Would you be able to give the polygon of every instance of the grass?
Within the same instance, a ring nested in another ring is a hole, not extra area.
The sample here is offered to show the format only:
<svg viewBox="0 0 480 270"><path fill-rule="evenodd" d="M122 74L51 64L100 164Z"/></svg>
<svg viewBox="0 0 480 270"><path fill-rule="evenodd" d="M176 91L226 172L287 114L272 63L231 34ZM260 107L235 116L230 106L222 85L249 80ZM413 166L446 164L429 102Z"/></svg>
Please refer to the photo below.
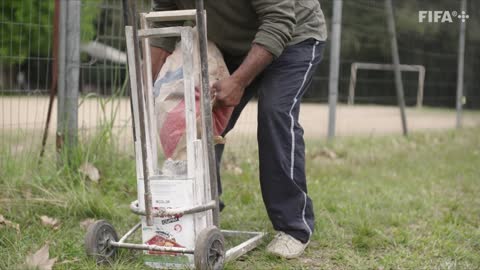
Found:
<svg viewBox="0 0 480 270"><path fill-rule="evenodd" d="M273 232L262 203L258 182L258 166L255 153L228 153L224 165L224 200L227 206L221 216L222 227L226 229L260 230L269 232L269 237L262 246L237 261L227 264L226 269L480 269L480 135L480 127L458 131L416 133L407 139L399 136L341 138L332 143L310 141L307 145L307 169L309 193L313 200L316 217L316 229L310 246L304 256L295 260L278 259L265 253L264 249ZM41 166L36 165L36 155L11 154L4 145L0 147L2 158L0 165L0 215L20 225L20 231L0 226L0 269L20 269L27 255L49 242L51 257L59 258L54 269L144 269L140 253L122 250L112 266L98 266L84 255L83 240L85 232L78 224L86 218L109 219L121 234L138 221L138 217L129 212L128 204L137 197L133 156L116 152L111 133L105 131L76 150L75 158L70 164L57 167L54 156L47 156ZM93 163L101 172L101 181L97 185L88 181L74 168L85 161ZM42 226L40 215L47 215L61 220L61 227L57 230ZM329 157L328 151L335 152L336 158Z"/></svg>

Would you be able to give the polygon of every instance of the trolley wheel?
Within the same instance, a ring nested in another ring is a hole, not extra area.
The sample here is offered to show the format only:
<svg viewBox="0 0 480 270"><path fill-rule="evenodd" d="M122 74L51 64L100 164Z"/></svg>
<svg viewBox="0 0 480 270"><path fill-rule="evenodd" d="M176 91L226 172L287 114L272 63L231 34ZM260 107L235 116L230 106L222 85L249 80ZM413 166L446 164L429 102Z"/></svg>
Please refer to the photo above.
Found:
<svg viewBox="0 0 480 270"><path fill-rule="evenodd" d="M194 260L196 269L203 270L213 270L222 269L225 261L224 237L220 230L216 226L211 226L201 231L196 240L194 254Z"/></svg>
<svg viewBox="0 0 480 270"><path fill-rule="evenodd" d="M108 262L115 256L116 252L116 247L111 246L109 243L111 241L118 241L118 236L113 226L104 220L99 220L89 226L85 238L85 249L88 256L94 257L97 263L100 264Z"/></svg>

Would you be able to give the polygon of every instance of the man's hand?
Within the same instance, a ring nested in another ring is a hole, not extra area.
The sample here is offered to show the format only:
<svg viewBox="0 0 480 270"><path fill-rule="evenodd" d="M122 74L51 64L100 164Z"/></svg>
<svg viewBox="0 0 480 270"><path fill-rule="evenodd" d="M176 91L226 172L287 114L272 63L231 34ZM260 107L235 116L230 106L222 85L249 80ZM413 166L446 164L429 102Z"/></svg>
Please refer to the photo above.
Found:
<svg viewBox="0 0 480 270"><path fill-rule="evenodd" d="M227 78L216 82L212 87L214 92L215 100L215 106L224 106L229 107L238 105L243 95L245 89L255 78L258 75L273 61L273 55L262 46L254 43L247 56L235 72Z"/></svg>
<svg viewBox="0 0 480 270"><path fill-rule="evenodd" d="M227 78L218 81L214 83L212 89L215 102L214 101L214 106L229 107L238 105L243 95L246 85L246 83L237 78L232 75Z"/></svg>
<svg viewBox="0 0 480 270"><path fill-rule="evenodd" d="M152 70L152 77L155 82L157 76L166 60L166 59L171 53L161 48L157 47L151 46L151 50Z"/></svg>

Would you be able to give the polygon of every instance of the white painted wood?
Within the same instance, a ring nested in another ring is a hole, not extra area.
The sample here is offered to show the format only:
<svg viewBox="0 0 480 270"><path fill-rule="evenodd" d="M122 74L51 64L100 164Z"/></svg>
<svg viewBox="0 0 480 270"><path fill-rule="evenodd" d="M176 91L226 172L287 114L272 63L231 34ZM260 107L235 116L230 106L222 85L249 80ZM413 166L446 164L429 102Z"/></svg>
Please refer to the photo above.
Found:
<svg viewBox="0 0 480 270"><path fill-rule="evenodd" d="M147 168L150 176L155 174L153 158L152 157L152 142L150 134L151 134L151 127L149 119L149 115L148 106L147 104L148 100L146 97L146 94L144 90L146 89L145 80L143 75L141 72L142 76L141 78L142 88L142 96L138 96L138 98L142 98L143 100L144 108L143 106L144 113L143 111L144 118L143 120L145 129L146 145L147 148L146 155L145 159L147 164ZM135 68L140 68L141 70L141 67L137 67Z"/></svg>
<svg viewBox="0 0 480 270"><path fill-rule="evenodd" d="M152 163L152 167L154 174L158 173L158 156L157 133L156 116L154 108L153 84L152 71L151 50L150 52L149 38L144 38L146 39L142 39L142 44L143 48L142 52L143 56L143 76L146 92L144 94L146 99L147 117L149 125L150 147ZM144 29L150 28L144 16L140 16L141 28Z"/></svg>
<svg viewBox="0 0 480 270"><path fill-rule="evenodd" d="M194 177L195 173L195 159L193 142L197 139L196 114L195 99L195 88L193 74L193 35L192 28L188 27L183 30L181 34L181 44L183 63L183 76L184 90L185 110L186 130L186 134L188 177Z"/></svg>
<svg viewBox="0 0 480 270"><path fill-rule="evenodd" d="M127 51L127 58L129 63L128 67L129 71L129 75L131 90L131 95L133 110L133 118L135 129L135 139L136 149L140 149L141 142L140 129L139 131L140 124L139 107L138 98L144 98L138 96L138 89L136 73L135 58L134 49L133 30L131 26L126 26L125 28ZM137 172L142 172L142 167L141 156L141 152L136 150L137 162ZM147 157L145 158L150 175L154 174L151 160L152 161L151 157L147 153ZM137 178L143 178L143 173L137 174ZM147 147L150 148L150 141L147 137ZM148 121L145 121L145 125L148 132Z"/></svg>
<svg viewBox="0 0 480 270"><path fill-rule="evenodd" d="M195 155L195 167L196 174L194 180L194 201L195 205L202 205L207 203L211 199L207 199L207 194L205 193L204 173L204 165L202 161L203 156L203 152L202 141L198 139L194 141ZM211 225L212 216L210 211L203 211L205 212L195 213L195 235L198 235L202 230Z"/></svg>
<svg viewBox="0 0 480 270"><path fill-rule="evenodd" d="M165 28L160 28L140 29L138 30L138 34L139 38L158 37L178 37L185 27L167 27Z"/></svg>
<svg viewBox="0 0 480 270"><path fill-rule="evenodd" d="M135 144L136 158L137 178L143 178L141 156L140 146L141 144L139 126L140 126L139 119L137 88L136 71L134 61L135 56L134 54L133 35L133 31L131 26L126 26L125 29L126 40L127 52L127 56L130 64L128 65L130 86L131 90L131 95L133 111L133 120L135 128L135 137L136 139Z"/></svg>
<svg viewBox="0 0 480 270"><path fill-rule="evenodd" d="M140 140L138 140L134 142L135 148L134 147L136 166L136 171L137 179L143 179L143 166L141 156L142 155L141 150L141 145ZM143 194L138 193L138 198L143 198Z"/></svg>
<svg viewBox="0 0 480 270"><path fill-rule="evenodd" d="M175 21L195 21L196 19L196 10L190 9L189 10L185 10L163 11L154 11L146 13L142 13L141 15L145 16L146 20L150 22L154 22Z"/></svg>
<svg viewBox="0 0 480 270"><path fill-rule="evenodd" d="M255 233L250 234L252 233L237 232L238 234L236 235L252 235L253 237L226 251L225 258L226 262L228 262L232 261L245 254L251 250L255 248L261 243L263 238L266 234L261 232ZM222 234L226 232L222 230Z"/></svg>

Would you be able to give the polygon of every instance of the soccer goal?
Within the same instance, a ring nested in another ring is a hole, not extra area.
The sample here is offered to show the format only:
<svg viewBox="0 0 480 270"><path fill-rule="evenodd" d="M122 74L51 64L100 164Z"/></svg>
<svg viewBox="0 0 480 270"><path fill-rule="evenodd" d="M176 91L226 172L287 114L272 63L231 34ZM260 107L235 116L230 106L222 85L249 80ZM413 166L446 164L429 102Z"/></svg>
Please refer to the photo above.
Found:
<svg viewBox="0 0 480 270"><path fill-rule="evenodd" d="M349 106L354 104L355 90L357 78L357 70L362 69L369 70L373 70L394 71L394 65L390 64L368 63L354 62L351 66L351 72L349 89L348 102ZM421 108L423 104L424 87L425 77L425 67L421 65L400 65L400 70L410 72L419 72L418 80L417 101L417 107Z"/></svg>

